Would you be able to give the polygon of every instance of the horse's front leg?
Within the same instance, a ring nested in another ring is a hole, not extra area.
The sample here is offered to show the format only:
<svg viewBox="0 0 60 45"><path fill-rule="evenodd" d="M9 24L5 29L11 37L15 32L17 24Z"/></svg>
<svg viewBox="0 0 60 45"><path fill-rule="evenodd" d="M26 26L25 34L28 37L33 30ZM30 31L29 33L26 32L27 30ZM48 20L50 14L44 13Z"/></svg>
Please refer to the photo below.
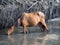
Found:
<svg viewBox="0 0 60 45"><path fill-rule="evenodd" d="M13 33L15 28L14 24L10 29L9 28L7 34L9 35Z"/></svg>
<svg viewBox="0 0 60 45"><path fill-rule="evenodd" d="M24 33L26 34L27 33L27 29L26 25L23 25Z"/></svg>

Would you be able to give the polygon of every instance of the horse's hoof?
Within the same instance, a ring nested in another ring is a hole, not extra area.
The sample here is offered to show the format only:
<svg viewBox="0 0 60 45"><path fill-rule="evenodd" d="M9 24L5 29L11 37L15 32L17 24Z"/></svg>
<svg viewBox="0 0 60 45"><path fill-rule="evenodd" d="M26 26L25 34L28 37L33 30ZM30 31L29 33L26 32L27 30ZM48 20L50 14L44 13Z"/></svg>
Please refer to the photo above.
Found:
<svg viewBox="0 0 60 45"><path fill-rule="evenodd" d="M25 31L24 34L27 34L29 32Z"/></svg>
<svg viewBox="0 0 60 45"><path fill-rule="evenodd" d="M46 30L48 34L48 32L51 30Z"/></svg>
<svg viewBox="0 0 60 45"><path fill-rule="evenodd" d="M49 31L48 29L47 31Z"/></svg>
<svg viewBox="0 0 60 45"><path fill-rule="evenodd" d="M45 32L45 30L41 30L41 32Z"/></svg>
<svg viewBox="0 0 60 45"><path fill-rule="evenodd" d="M27 34L27 32L24 32L24 34Z"/></svg>

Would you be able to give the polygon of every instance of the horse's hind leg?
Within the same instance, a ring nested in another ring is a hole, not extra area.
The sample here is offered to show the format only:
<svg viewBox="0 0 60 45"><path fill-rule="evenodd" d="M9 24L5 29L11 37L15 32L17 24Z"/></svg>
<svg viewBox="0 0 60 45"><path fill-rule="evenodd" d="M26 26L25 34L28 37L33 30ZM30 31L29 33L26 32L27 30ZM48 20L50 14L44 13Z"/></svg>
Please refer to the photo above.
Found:
<svg viewBox="0 0 60 45"><path fill-rule="evenodd" d="M42 19L41 22L43 25L43 27L44 25L47 30L48 30L48 28L46 24L44 19Z"/></svg>
<svg viewBox="0 0 60 45"><path fill-rule="evenodd" d="M15 28L15 26L13 26L9 29L8 30L7 34L9 35L13 33Z"/></svg>
<svg viewBox="0 0 60 45"><path fill-rule="evenodd" d="M39 23L39 27L43 33L45 30L45 28L43 24L41 23Z"/></svg>

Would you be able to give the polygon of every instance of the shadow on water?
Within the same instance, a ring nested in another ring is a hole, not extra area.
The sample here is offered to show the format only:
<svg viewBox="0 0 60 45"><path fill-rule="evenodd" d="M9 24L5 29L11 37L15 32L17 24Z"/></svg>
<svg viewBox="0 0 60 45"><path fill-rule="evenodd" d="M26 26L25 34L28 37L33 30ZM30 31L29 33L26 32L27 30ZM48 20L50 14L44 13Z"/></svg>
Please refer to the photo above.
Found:
<svg viewBox="0 0 60 45"><path fill-rule="evenodd" d="M32 28L30 27L30 28L28 28L29 33L25 34L22 33L23 31L21 31L22 28L18 30L15 30L15 32L11 35L8 36L7 35L0 35L0 45L60 45L60 28L59 28L60 26L57 26L59 23L55 22L55 24L52 23L51 21L48 25L49 28L49 32L47 33L47 31L46 32L41 32L40 29L38 27L34 27ZM55 24L57 24L55 25ZM20 31L21 31L21 32Z"/></svg>

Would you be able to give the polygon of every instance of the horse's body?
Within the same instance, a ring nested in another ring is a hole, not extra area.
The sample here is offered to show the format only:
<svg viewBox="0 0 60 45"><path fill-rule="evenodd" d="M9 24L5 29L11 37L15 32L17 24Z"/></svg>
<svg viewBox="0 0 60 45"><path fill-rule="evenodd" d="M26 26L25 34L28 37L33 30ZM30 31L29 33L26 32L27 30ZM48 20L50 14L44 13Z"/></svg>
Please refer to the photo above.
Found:
<svg viewBox="0 0 60 45"><path fill-rule="evenodd" d="M40 12L32 12L30 13L23 13L21 18L18 18L18 24L22 26L24 30L24 33L28 32L27 31L27 27L31 27L34 26L39 25L39 27L43 30L41 31L45 31L45 29L49 29L48 28L45 21L45 17L44 13ZM9 28L7 34L8 32L8 36L9 35L14 32L16 26L14 24L10 27L12 28Z"/></svg>
<svg viewBox="0 0 60 45"><path fill-rule="evenodd" d="M48 28L45 21L45 17L44 13L40 12L34 12L30 13L23 13L22 17L19 19L18 18L18 23L23 26L24 32L25 34L27 30L26 28L27 26L31 27L34 26L39 25L39 28L41 26L44 32L46 28L47 30Z"/></svg>

